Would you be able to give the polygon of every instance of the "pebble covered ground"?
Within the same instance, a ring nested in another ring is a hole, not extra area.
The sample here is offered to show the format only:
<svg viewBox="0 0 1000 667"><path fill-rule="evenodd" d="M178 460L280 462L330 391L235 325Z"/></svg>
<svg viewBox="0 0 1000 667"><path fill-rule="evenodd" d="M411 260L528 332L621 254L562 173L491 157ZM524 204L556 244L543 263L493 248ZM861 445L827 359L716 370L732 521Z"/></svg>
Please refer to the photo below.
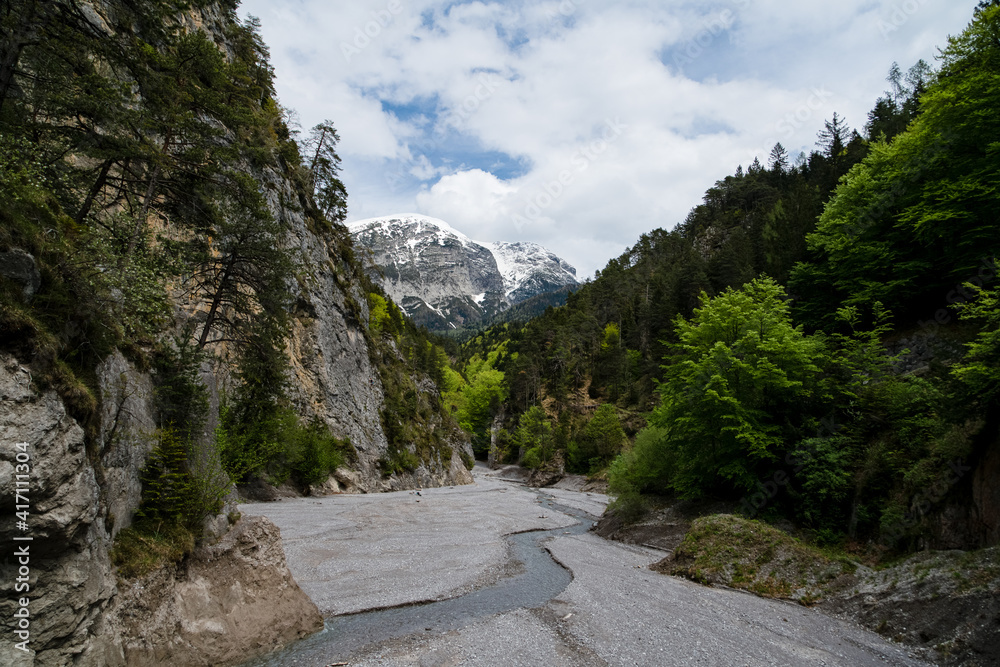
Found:
<svg viewBox="0 0 1000 667"><path fill-rule="evenodd" d="M799 605L761 599L747 593L706 587L650 571L647 566L663 557L660 551L608 541L591 533L571 535L558 531L544 546L574 577L566 589L543 605L469 620L463 627L446 631L425 630L364 647L349 658L350 667L545 665L653 665L922 665L904 649L860 627ZM506 533L556 528L576 523L575 519L539 502L546 495L564 506L595 513L602 511L607 496L565 490L529 489L477 468L472 486L363 496L333 496L240 507L246 513L267 515L281 528L289 566L299 583L326 615L449 597L490 584L518 568L509 562Z"/></svg>

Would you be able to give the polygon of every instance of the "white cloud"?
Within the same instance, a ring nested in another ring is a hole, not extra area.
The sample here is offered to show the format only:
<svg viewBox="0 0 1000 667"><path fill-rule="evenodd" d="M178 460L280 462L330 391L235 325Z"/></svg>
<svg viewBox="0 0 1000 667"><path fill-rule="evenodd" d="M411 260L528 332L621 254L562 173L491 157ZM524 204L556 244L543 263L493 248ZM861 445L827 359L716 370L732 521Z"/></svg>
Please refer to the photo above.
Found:
<svg viewBox="0 0 1000 667"><path fill-rule="evenodd" d="M517 187L501 180L492 174L478 169L473 169L444 176L427 191L420 192L416 197L417 209L422 213L445 220L477 240L489 240L506 230L511 198L517 191Z"/></svg>
<svg viewBox="0 0 1000 667"><path fill-rule="evenodd" d="M519 0L512 2L423 0L301 1L244 0L241 12L259 15L273 56L281 102L298 110L305 128L330 117L338 128L352 217L361 218L415 209L444 219L479 240L531 240L543 243L589 275L651 228L679 223L709 186L758 154L763 161L776 140L793 152L810 149L823 122L836 111L858 128L885 85L884 76L893 60L905 68L921 57L930 61L949 33L958 33L971 18L971 6L922 0L848 0L838 3L804 3L787 0L721 0L710 5L692 0ZM581 152L615 119L628 127L581 168ZM508 155L527 167L522 171L495 170L492 157L477 161L476 150ZM414 104L418 113L392 112Z"/></svg>

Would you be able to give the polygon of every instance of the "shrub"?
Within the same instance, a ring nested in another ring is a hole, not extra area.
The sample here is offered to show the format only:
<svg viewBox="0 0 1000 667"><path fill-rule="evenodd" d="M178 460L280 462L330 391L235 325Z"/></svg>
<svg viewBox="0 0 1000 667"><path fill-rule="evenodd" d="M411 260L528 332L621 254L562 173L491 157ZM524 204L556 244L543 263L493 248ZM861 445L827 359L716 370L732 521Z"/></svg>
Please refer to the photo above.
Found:
<svg viewBox="0 0 1000 667"><path fill-rule="evenodd" d="M668 489L668 482L673 476L675 456L669 438L669 430L662 427L650 426L639 432L631 449L620 454L609 467L609 485L611 493L621 498L649 492L662 493Z"/></svg>
<svg viewBox="0 0 1000 667"><path fill-rule="evenodd" d="M576 472L593 473L603 469L619 454L627 440L615 407L610 404L603 404L597 410L585 426L580 438L575 442L570 443L568 450L569 454L570 469Z"/></svg>
<svg viewBox="0 0 1000 667"><path fill-rule="evenodd" d="M324 423L316 417L305 425L291 408L284 407L276 408L268 418L254 424L235 423L231 409L225 403L220 409L220 425L216 431L216 441L223 467L234 480L241 483L253 477L266 475L275 483L280 484L290 478L302 488L322 482L354 452L348 441L335 438Z"/></svg>
<svg viewBox="0 0 1000 667"><path fill-rule="evenodd" d="M521 465L526 468L535 469L540 468L543 462L541 454L541 447L532 447L526 451L521 461Z"/></svg>
<svg viewBox="0 0 1000 667"><path fill-rule="evenodd" d="M543 409L538 406L532 406L529 410L522 414L519 420L518 426L514 434L514 440L525 453L522 458L522 465L529 467L536 467L550 460L554 452L553 431ZM528 465L528 452L534 452L531 461L532 465Z"/></svg>
<svg viewBox="0 0 1000 667"><path fill-rule="evenodd" d="M110 556L120 576L127 579L140 577L167 564L180 562L184 557L193 551L195 542L194 534L188 529L176 523L163 524L148 522L141 522L120 532L116 537Z"/></svg>

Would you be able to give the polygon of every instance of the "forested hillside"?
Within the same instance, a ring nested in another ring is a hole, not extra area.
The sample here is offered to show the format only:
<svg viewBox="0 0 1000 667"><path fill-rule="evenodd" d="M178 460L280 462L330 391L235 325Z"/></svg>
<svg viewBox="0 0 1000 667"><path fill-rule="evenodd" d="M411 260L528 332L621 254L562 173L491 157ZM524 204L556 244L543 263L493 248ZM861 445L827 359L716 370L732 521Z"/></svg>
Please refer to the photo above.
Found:
<svg viewBox="0 0 1000 667"><path fill-rule="evenodd" d="M700 204L672 231L652 230L559 306L524 324L504 324L485 331L462 347L462 376L451 379L450 404L484 456L492 441L495 455L537 466L565 464L572 471L608 474L620 504L638 508L649 493L741 500L744 513L790 517L826 540L879 539L901 549L942 535L942 510L952 507L967 545L994 543L998 537L973 500L983 467L997 456L1000 343L996 258L1000 252L1000 114L1000 9L983 2L965 32L950 39L934 68L921 61L904 73L895 64L889 69L888 88L857 131L836 113L819 132L816 151L793 159L782 146L711 187Z"/></svg>

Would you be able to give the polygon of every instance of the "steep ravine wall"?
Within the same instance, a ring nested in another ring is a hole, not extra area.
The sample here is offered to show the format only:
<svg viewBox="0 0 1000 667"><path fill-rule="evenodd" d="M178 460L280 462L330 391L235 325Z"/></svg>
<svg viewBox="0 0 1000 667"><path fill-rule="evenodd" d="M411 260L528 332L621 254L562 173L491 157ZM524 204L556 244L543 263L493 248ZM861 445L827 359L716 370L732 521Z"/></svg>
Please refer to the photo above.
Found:
<svg viewBox="0 0 1000 667"><path fill-rule="evenodd" d="M318 611L287 571L277 528L264 519L241 519L213 545L205 543L182 563L127 583L117 580L110 557L113 535L129 524L141 492L139 473L150 450L152 382L117 353L100 366L98 377L103 402L98 441L88 446L83 427L70 416L56 392L35 389L29 370L10 355L0 355L0 502L3 508L0 536L5 547L0 586L0 665L43 665L231 665L317 630L323 623ZM27 529L18 526L10 512L15 507L17 474L27 474L28 486L21 485L21 502L28 501ZM22 598L27 599L25 623L15 616ZM27 468L18 469L18 453L27 454ZM16 644L27 637L26 652Z"/></svg>
<svg viewBox="0 0 1000 667"><path fill-rule="evenodd" d="M464 436L449 443L452 449L451 460L429 468L425 463L412 473L383 478L377 463L390 449L379 417L385 405L384 389L370 351L368 299L352 267L342 255L337 243L351 243L345 229L343 238L336 239L336 232L315 233L301 210L281 206L280 201L295 201L298 196L291 183L271 172L265 176L272 208L290 231L289 241L300 260L297 285L289 287L297 292L289 351L293 377L290 392L298 412L306 417L318 416L337 437L349 439L357 451L358 459L352 470L343 469L317 492L371 492L472 483L471 475L462 462L460 450L472 457L471 442Z"/></svg>
<svg viewBox="0 0 1000 667"><path fill-rule="evenodd" d="M103 610L116 589L108 554L111 539L104 521L102 493L95 470L86 450L84 429L67 413L62 401L53 390L42 393L33 390L30 371L8 355L0 355L0 499L2 516L0 535L5 550L0 582L0 662L6 665L67 665L74 655L88 648ZM14 509L17 500L28 506L24 531L15 524ZM30 600L26 622L14 616L22 607L17 603L23 598ZM31 653L17 650L14 643L27 639ZM16 481L26 481L20 499L15 495ZM29 536L31 541L14 541ZM18 637L15 629L27 633Z"/></svg>
<svg viewBox="0 0 1000 667"><path fill-rule="evenodd" d="M109 555L115 534L130 524L141 497L140 472L150 452L155 421L153 380L116 351L96 369L101 404L95 434L90 441L54 390L39 391L27 367L9 354L0 354L0 535L5 545L14 545L14 536L30 536L28 592L14 591L19 564L5 549L0 588L0 665L231 665L317 630L323 624L315 606L297 586L286 567L277 529L266 520L242 519L229 529L224 517L215 520L218 544L204 544L181 564L126 583L117 580ZM385 397L368 349L366 299L326 240L309 230L301 215L279 210L292 230L291 239L301 253L300 289L290 346L292 401L304 417L319 416L336 436L350 438L359 455L354 469L343 469L313 492L368 492L472 482L458 452L469 443L456 441L451 461L432 470L423 465L411 474L383 478L376 463L389 448L379 419ZM27 531L17 531L14 516L18 443L26 442L30 460L30 514ZM30 652L18 651L14 612L21 596L28 598ZM224 371L207 369L204 378L214 393L229 381ZM197 317L197 306L180 315ZM275 187L290 187L277 178Z"/></svg>
<svg viewBox="0 0 1000 667"><path fill-rule="evenodd" d="M130 581L119 580L112 564L111 551L116 534L130 525L141 498L140 473L152 449L156 420L153 377L116 350L92 370L91 389L99 400L98 412L85 424L79 423L55 390L43 387L30 373L32 359L19 359L0 349L0 538L4 547L0 567L0 665L233 665L319 629L323 623L315 606L299 588L286 567L278 529L264 519L209 518L207 537L183 562ZM389 450L380 419L386 399L369 345L367 296L335 231L312 228L300 207L285 207L282 202L301 202L300 192L275 169L254 174L270 198L272 212L285 225L299 265L297 278L288 286L295 303L288 351L290 362L290 397L299 415L320 418L336 437L349 438L359 456L313 492L368 492L472 482L458 452L472 453L468 442L455 438L450 461L426 463L411 474L383 478L377 463ZM198 457L209 457L219 398L233 380L223 363L209 362L201 370L213 402ZM221 36L226 15L212 5L185 18L190 27ZM204 315L206 304L177 300L177 325ZM24 531L14 513L19 481L28 506ZM18 629L25 633L27 652L16 648ZM27 617L16 617L23 597Z"/></svg>

